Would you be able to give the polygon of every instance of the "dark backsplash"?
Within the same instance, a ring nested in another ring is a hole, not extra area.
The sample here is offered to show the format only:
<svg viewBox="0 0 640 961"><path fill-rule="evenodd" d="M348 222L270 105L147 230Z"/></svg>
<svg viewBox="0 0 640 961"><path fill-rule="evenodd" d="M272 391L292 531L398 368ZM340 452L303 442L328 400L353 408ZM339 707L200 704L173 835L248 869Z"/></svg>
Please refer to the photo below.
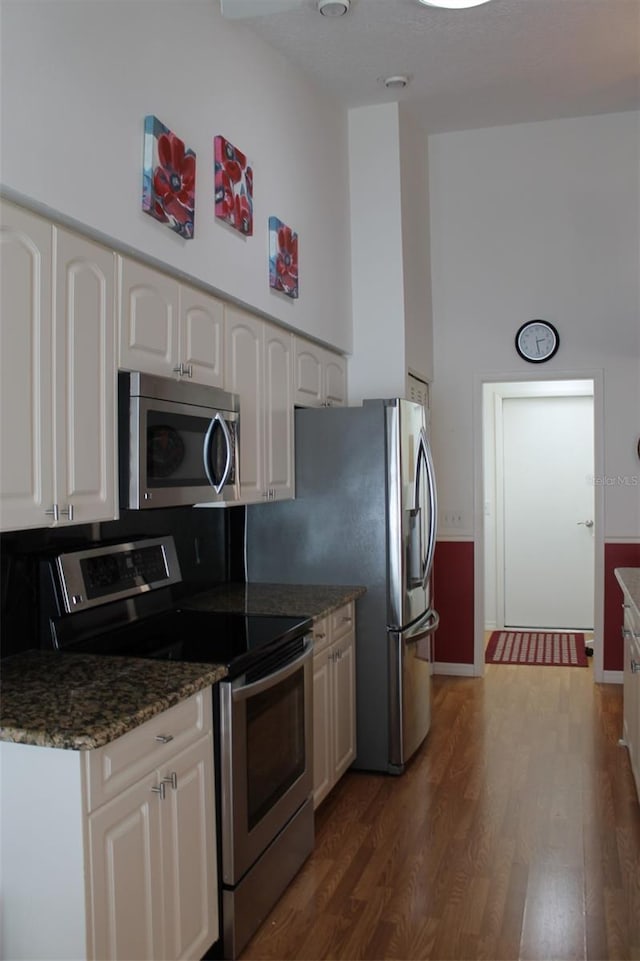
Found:
<svg viewBox="0 0 640 961"><path fill-rule="evenodd" d="M1 581L0 640L2 656L39 646L38 627L38 557L46 552L81 549L105 541L173 534L184 583L173 590L177 596L206 589L214 585L231 581L244 581L244 537L245 511L244 507L206 509L186 507L141 511L123 511L121 520L104 523L61 528L13 532L0 535L0 567Z"/></svg>

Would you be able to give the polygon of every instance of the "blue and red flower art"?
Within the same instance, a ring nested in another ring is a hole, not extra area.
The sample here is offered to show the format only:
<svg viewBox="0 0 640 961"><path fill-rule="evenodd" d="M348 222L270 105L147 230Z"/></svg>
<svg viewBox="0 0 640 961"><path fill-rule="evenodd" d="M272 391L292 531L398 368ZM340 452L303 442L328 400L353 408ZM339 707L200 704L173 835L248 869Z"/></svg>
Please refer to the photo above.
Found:
<svg viewBox="0 0 640 961"><path fill-rule="evenodd" d="M196 156L193 150L185 148L184 142L155 117L151 115L145 117L144 132L143 187L142 210L166 225L186 239L191 239L194 234L195 175Z"/></svg>
<svg viewBox="0 0 640 961"><path fill-rule="evenodd" d="M292 298L297 298L299 291L298 252L298 234L272 215L269 219L269 283L270 287L280 291Z"/></svg>
<svg viewBox="0 0 640 961"><path fill-rule="evenodd" d="M215 188L215 216L247 236L253 235L253 166L244 154L222 136L216 136L214 140Z"/></svg>

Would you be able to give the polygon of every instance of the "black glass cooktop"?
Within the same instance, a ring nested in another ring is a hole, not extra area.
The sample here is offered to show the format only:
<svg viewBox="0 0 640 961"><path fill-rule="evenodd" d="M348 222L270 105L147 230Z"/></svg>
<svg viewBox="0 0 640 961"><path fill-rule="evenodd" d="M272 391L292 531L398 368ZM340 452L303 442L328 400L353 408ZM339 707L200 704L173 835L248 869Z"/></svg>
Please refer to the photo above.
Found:
<svg viewBox="0 0 640 961"><path fill-rule="evenodd" d="M194 611L173 609L73 642L64 644L67 651L107 655L115 655L225 665L231 676L237 676L264 656L286 645L295 638L303 636L310 630L312 622L309 618Z"/></svg>

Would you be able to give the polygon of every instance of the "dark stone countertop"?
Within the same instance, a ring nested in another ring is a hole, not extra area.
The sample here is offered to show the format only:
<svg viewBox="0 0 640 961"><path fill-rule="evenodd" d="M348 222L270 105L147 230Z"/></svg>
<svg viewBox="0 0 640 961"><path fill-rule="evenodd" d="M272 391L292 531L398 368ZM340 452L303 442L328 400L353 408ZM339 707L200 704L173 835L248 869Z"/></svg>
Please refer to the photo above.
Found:
<svg viewBox="0 0 640 961"><path fill-rule="evenodd" d="M352 586L249 583L229 583L212 588L183 600L181 606L189 609L207 611L218 611L247 614L265 614L285 616L306 616L316 619L322 618L366 593L366 587Z"/></svg>
<svg viewBox="0 0 640 961"><path fill-rule="evenodd" d="M624 568L616 568L614 573L619 583L626 591L631 601L635 608L636 617L640 617L640 567L628 567Z"/></svg>
<svg viewBox="0 0 640 961"><path fill-rule="evenodd" d="M226 675L226 668L220 665L167 662L125 657L107 657L33 650L7 658L1 662L2 698L0 709L0 740L18 743L76 750L94 749L112 741L202 689L217 682Z"/></svg>
<svg viewBox="0 0 640 961"><path fill-rule="evenodd" d="M0 740L74 750L94 749L117 738L201 689L222 679L226 674L225 666L121 657L107 657L33 650L1 660L2 700L0 708ZM355 586L259 584L224 584L181 600L182 609L321 618L363 595L367 588Z"/></svg>

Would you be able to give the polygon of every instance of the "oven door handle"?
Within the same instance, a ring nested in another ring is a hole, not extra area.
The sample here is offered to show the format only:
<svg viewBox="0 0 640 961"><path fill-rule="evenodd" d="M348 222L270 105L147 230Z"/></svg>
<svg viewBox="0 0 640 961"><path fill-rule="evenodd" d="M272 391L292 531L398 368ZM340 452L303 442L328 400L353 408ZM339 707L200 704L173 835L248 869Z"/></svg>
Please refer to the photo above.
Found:
<svg viewBox="0 0 640 961"><path fill-rule="evenodd" d="M279 670L258 681L247 684L243 683L241 678L231 682L232 698L234 702L240 702L269 689L285 680L311 658L313 650L313 640L311 636L306 636L304 640L304 649L302 654Z"/></svg>

